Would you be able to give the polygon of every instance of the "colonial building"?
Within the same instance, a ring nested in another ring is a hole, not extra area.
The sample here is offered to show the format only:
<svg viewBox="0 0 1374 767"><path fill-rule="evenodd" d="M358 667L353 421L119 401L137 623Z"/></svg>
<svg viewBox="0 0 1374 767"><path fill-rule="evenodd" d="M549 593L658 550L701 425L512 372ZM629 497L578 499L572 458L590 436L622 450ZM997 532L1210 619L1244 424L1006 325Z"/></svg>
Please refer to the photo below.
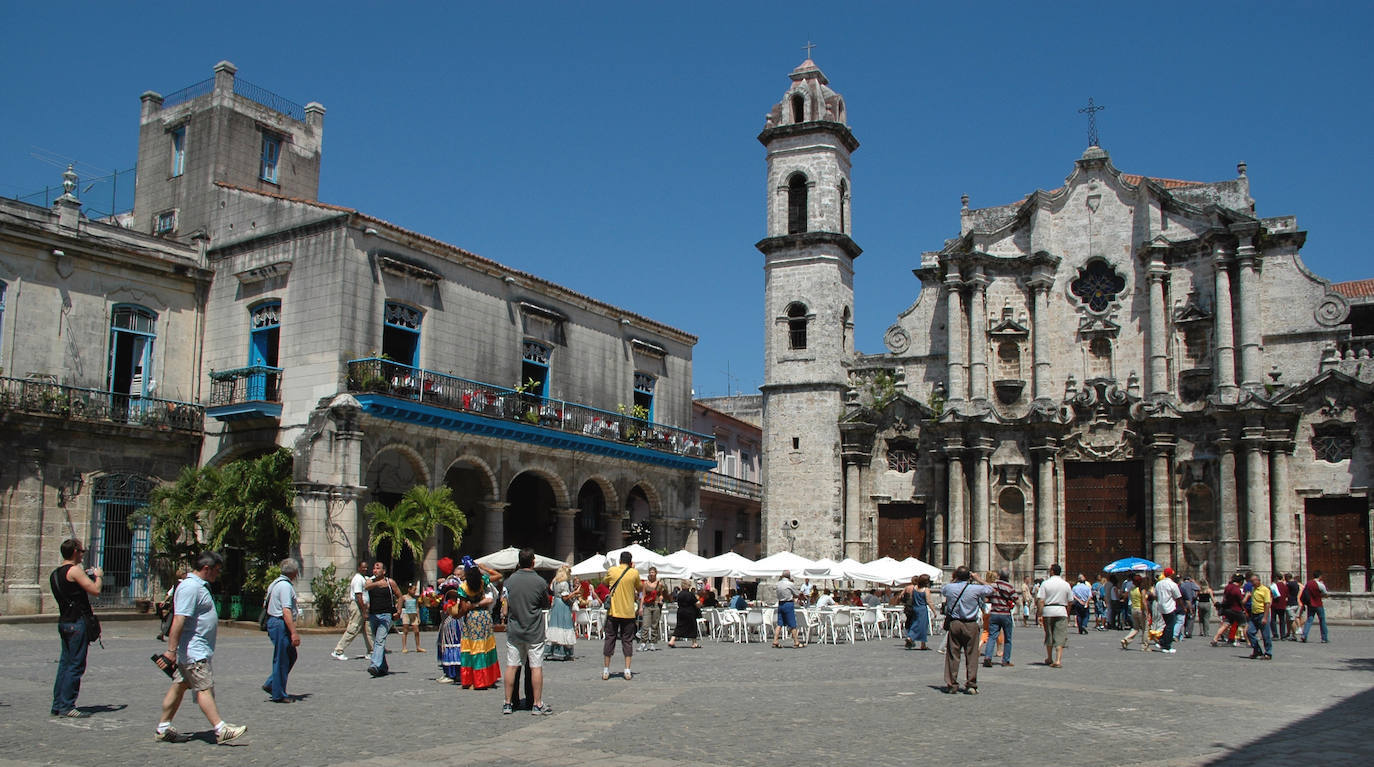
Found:
<svg viewBox="0 0 1374 767"><path fill-rule="evenodd" d="M715 437L717 467L701 475L701 519L697 554L710 558L731 551L752 559L758 557L762 539L760 521L762 486L760 482L759 450L761 446L761 430L759 424L716 406L737 404L739 398L723 397L694 400L692 430Z"/></svg>
<svg viewBox="0 0 1374 767"><path fill-rule="evenodd" d="M884 354L860 354L852 348L853 274L860 252L849 231L850 162L858 144L846 122L844 102L810 59L791 73L792 83L758 137L767 149L767 236L757 244L765 256L764 521L768 551L788 547L787 533L803 556L916 556L942 566L1001 567L1038 575L1058 561L1071 571L1093 572L1120 556L1145 556L1218 579L1241 567L1267 572L1323 569L1331 586L1343 589L1351 567L1369 568L1374 396L1374 307L1367 282L1333 285L1308 271L1299 255L1306 236L1293 216L1261 217L1244 162L1232 178L1212 183L1123 174L1097 145L1072 162L1064 184L1005 205L975 210L964 197L957 236L913 261L919 295L886 332Z"/></svg>
<svg viewBox="0 0 1374 767"><path fill-rule="evenodd" d="M136 510L154 482L174 478L181 465L221 463L286 447L293 451L304 584L331 561L341 567L370 551L363 509L371 500L391 505L411 486L450 487L470 526L457 547L446 533L430 539L424 566L397 553L399 577L427 577L437 556L527 545L557 557L583 557L621 544L623 525L649 523L655 547L697 549L700 472L716 467L713 437L690 431L693 335L359 211L317 201L325 108L315 103L302 106L238 78L232 63L220 62L212 78L172 94L143 93L133 231L86 221L63 227L64 212L5 205L0 263L11 300L3 315L6 371L32 371L5 383L19 399L0 401L0 433L22 457L4 479L6 592L27 589L22 608L11 598L6 612L37 608L38 579L57 562L56 543L70 534L91 538L91 557L100 562L102 497L88 491L73 505L62 488L100 489L106 477L124 477L143 494L125 504ZM136 423L118 422L119 442L95 434L68 411L32 413L38 385L55 392L89 388ZM125 599L147 593L148 543L134 533L123 554L133 580L119 593ZM173 429L144 447L144 429ZM68 435L88 449L65 449L54 435Z"/></svg>

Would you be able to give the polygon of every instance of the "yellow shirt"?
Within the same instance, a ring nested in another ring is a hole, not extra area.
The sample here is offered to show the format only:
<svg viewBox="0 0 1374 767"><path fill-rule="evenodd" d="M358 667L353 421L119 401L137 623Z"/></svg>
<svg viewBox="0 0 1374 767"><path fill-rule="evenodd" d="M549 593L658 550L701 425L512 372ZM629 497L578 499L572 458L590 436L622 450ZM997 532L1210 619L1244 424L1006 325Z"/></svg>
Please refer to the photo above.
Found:
<svg viewBox="0 0 1374 767"><path fill-rule="evenodd" d="M1273 600L1270 589L1267 586L1261 585L1254 588L1251 594L1251 602L1250 611L1252 615L1261 615L1267 611Z"/></svg>
<svg viewBox="0 0 1374 767"><path fill-rule="evenodd" d="M1130 606L1133 611L1144 611L1145 607L1144 594L1144 589L1138 586L1130 590Z"/></svg>
<svg viewBox="0 0 1374 767"><path fill-rule="evenodd" d="M614 587L609 599L608 617L630 619L637 615L637 594L641 589L639 572L630 565L617 565L609 570L603 581L608 587ZM622 571L626 574L621 577Z"/></svg>

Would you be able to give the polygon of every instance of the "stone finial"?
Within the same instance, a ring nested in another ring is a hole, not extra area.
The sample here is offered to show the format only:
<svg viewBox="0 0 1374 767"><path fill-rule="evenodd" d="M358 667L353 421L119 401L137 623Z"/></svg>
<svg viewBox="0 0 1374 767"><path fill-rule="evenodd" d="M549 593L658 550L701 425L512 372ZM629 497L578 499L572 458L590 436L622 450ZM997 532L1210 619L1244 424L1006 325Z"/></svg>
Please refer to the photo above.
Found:
<svg viewBox="0 0 1374 767"><path fill-rule="evenodd" d="M76 198L75 192L79 182L79 178L74 169L72 164L69 164L62 175L63 180L62 183L64 191L63 197L75 200Z"/></svg>
<svg viewBox="0 0 1374 767"><path fill-rule="evenodd" d="M969 210L969 206L970 196L967 194L962 194L960 199L961 201L961 209L965 211Z"/></svg>
<svg viewBox="0 0 1374 767"><path fill-rule="evenodd" d="M1243 161L1237 163L1237 171L1238 177L1247 177L1247 163Z"/></svg>
<svg viewBox="0 0 1374 767"><path fill-rule="evenodd" d="M222 60L214 66L214 72L218 74L222 71L232 75L236 74L237 68L233 63L227 60Z"/></svg>
<svg viewBox="0 0 1374 767"><path fill-rule="evenodd" d="M64 192L54 203L58 216L58 225L64 228L75 229L79 223L81 204L75 193L79 182L78 176L70 164L62 175L62 181Z"/></svg>

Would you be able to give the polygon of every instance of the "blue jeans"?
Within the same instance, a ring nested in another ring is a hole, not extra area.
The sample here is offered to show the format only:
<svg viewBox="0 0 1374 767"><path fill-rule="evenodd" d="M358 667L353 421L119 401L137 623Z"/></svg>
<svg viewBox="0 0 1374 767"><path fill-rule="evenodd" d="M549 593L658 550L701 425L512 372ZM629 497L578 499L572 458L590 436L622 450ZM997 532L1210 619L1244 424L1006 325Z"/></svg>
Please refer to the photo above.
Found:
<svg viewBox="0 0 1374 767"><path fill-rule="evenodd" d="M273 700L281 700L287 698L286 689L287 679L297 659L297 648L293 646L283 618L279 617L269 617L267 624L267 631L273 646L272 672L265 683L270 689L270 695Z"/></svg>
<svg viewBox="0 0 1374 767"><path fill-rule="evenodd" d="M389 671L385 655L385 643L392 625L392 616L387 614L369 616L369 628L374 635L373 650L370 665L384 674Z"/></svg>
<svg viewBox="0 0 1374 767"><path fill-rule="evenodd" d="M1174 634L1174 625L1177 612L1171 612L1166 614L1162 615L1163 627L1163 631L1159 643L1160 648L1164 650L1172 649Z"/></svg>
<svg viewBox="0 0 1374 767"><path fill-rule="evenodd" d="M1271 631L1264 614L1250 616L1247 631L1247 637L1254 653L1259 654L1272 655ZM1260 639L1262 635L1263 649L1261 650Z"/></svg>
<svg viewBox="0 0 1374 767"><path fill-rule="evenodd" d="M1325 642L1329 641L1327 626L1325 619L1324 607L1308 607L1308 616L1304 626L1302 637L1303 641L1308 637L1314 618L1318 618L1322 641Z"/></svg>
<svg viewBox="0 0 1374 767"><path fill-rule="evenodd" d="M61 714L75 708L82 677L86 668L88 647L87 634L87 626L85 618L80 618L75 622L58 624L62 647L58 668L53 690L52 714Z"/></svg>
<svg viewBox="0 0 1374 767"><path fill-rule="evenodd" d="M989 613L989 623L988 636L984 654L985 659L991 659L995 652L997 636L1001 632L1003 639L1002 663L1010 662L1012 646L1012 638L1013 622L1011 614L995 613Z"/></svg>

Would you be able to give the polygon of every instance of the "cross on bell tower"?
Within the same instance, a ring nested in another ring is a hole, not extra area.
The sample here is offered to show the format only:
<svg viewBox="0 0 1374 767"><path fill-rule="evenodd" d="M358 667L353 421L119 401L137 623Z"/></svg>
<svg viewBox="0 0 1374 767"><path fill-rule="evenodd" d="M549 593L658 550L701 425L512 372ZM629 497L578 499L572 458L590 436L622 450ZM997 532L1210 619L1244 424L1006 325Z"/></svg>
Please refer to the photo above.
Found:
<svg viewBox="0 0 1374 767"><path fill-rule="evenodd" d="M1079 113L1084 113L1088 115L1088 140L1089 146L1100 146L1099 139L1095 117L1096 112L1104 110L1106 106L1095 105L1093 98L1090 97L1087 106L1078 110Z"/></svg>

